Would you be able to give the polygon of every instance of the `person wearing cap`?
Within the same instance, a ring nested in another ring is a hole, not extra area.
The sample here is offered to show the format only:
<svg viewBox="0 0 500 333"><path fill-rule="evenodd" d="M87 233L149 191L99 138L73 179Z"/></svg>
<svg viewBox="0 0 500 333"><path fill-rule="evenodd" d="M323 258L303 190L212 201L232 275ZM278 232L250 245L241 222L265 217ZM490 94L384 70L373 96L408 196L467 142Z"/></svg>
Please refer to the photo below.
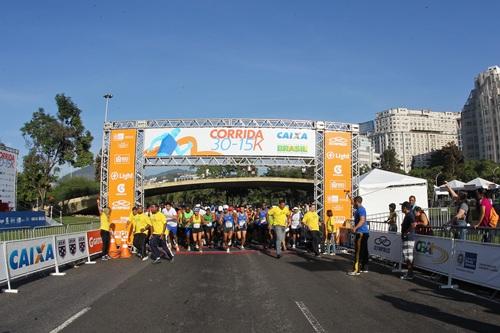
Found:
<svg viewBox="0 0 500 333"><path fill-rule="evenodd" d="M444 185L445 185L449 193L456 203L457 209L456 215L451 220L452 225L456 226L457 232L457 238L464 240L466 239L467 231L467 219L469 211L469 207L467 203L467 196L466 192L461 191L457 194L450 186L446 181Z"/></svg>
<svg viewBox="0 0 500 333"><path fill-rule="evenodd" d="M194 210L194 214L191 217L189 221L189 225L191 226L192 233L194 244L195 242L195 247L199 252L203 252L202 249L202 231L203 233L202 226L202 217L200 213L200 208L196 207Z"/></svg>
<svg viewBox="0 0 500 333"><path fill-rule="evenodd" d="M224 234L223 239L223 247L228 254L230 252L230 248L231 240L233 235L234 225L237 218L234 213L232 208L227 205L223 205L223 212L221 216L219 222L221 226L222 224Z"/></svg>
<svg viewBox="0 0 500 333"><path fill-rule="evenodd" d="M203 229L207 243L208 246L211 247L213 246L213 240L214 226L215 216L214 211L213 213L208 205L205 209L206 213L203 216Z"/></svg>
<svg viewBox="0 0 500 333"><path fill-rule="evenodd" d="M362 204L363 199L360 195L353 198L349 191L346 194L350 200L355 210L354 215L354 224L352 231L355 235L355 252L353 270L347 274L351 276L356 276L360 275L360 272L367 273L369 268L367 266L369 257L368 248L369 227L366 218L367 214L365 209Z"/></svg>
<svg viewBox="0 0 500 333"><path fill-rule="evenodd" d="M301 225L302 217L303 217L301 212L298 207L294 207L292 211L291 218L290 231L292 238L292 249L296 249L297 240L300 236Z"/></svg>
<svg viewBox="0 0 500 333"><path fill-rule="evenodd" d="M408 280L413 279L413 263L415 239L415 231L416 225L415 216L411 210L412 208L410 202L406 201L401 204L402 213L406 214L401 225L402 249L403 258L408 267L407 273L401 276L401 279L406 279Z"/></svg>
<svg viewBox="0 0 500 333"><path fill-rule="evenodd" d="M290 224L290 219L291 213L289 209L285 204L285 200L280 200L278 206L273 208L268 211L268 215L272 218L272 227L274 231L275 237L276 254L278 259L281 258L281 249L282 243L285 237L285 230Z"/></svg>
<svg viewBox="0 0 500 333"><path fill-rule="evenodd" d="M154 204L150 206L150 213L151 229L150 247L151 247L153 263L155 264L160 263L162 251L169 261L173 259L173 254L168 247L166 243L166 234L168 237L168 231L166 228L166 219L165 215L158 211L158 206Z"/></svg>

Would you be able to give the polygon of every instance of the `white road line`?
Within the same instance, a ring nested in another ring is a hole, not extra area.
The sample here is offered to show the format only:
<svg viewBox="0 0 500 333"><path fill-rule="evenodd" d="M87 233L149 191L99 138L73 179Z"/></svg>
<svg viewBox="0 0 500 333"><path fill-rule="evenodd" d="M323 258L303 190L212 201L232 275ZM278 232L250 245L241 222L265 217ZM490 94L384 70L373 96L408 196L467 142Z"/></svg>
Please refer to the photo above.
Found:
<svg viewBox="0 0 500 333"><path fill-rule="evenodd" d="M319 322L313 315L306 305L301 301L295 301L295 302L298 307L302 312L313 328L316 333L324 333L326 332L323 328Z"/></svg>
<svg viewBox="0 0 500 333"><path fill-rule="evenodd" d="M53 329L50 333L57 333L61 331L68 326L77 319L81 316L87 312L91 309L90 307L86 307L71 317L63 323L57 327Z"/></svg>

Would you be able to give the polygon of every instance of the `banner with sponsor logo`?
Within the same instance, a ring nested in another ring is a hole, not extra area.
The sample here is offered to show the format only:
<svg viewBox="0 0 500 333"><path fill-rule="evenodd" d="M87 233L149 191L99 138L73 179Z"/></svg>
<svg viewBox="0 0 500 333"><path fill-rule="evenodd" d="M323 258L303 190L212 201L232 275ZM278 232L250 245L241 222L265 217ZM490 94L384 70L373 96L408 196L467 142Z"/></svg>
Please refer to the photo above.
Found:
<svg viewBox="0 0 500 333"><path fill-rule="evenodd" d="M93 230L87 232L89 255L91 255L99 253L102 251L102 239L100 234L100 230Z"/></svg>
<svg viewBox="0 0 500 333"><path fill-rule="evenodd" d="M126 233L126 224L135 200L135 175L136 129L123 129L121 130L112 130L110 134L109 160L108 171L108 202L111 209L111 216L110 223L114 224L115 236L119 236L115 233L122 235L116 238L118 243L120 243L120 237L127 236L121 234Z"/></svg>
<svg viewBox="0 0 500 333"><path fill-rule="evenodd" d="M396 233L370 231L370 235L368 239L368 246L369 254L376 256L395 262L400 262L402 257L402 244L401 235Z"/></svg>
<svg viewBox="0 0 500 333"><path fill-rule="evenodd" d="M144 141L144 155L150 157L187 156L262 156L305 157L315 157L315 130L299 129L257 128L236 128L218 127L216 128L174 128L146 129Z"/></svg>
<svg viewBox="0 0 500 333"><path fill-rule="evenodd" d="M55 237L56 241L55 243L56 247L56 253L58 260L59 265L88 257L87 256L87 244L86 240L85 233L75 233L71 234L59 235Z"/></svg>
<svg viewBox="0 0 500 333"><path fill-rule="evenodd" d="M346 196L346 191L351 191L352 179L352 171L351 167L352 155L352 134L349 132L327 131L324 134L324 217L326 222L326 210L332 210L336 223L340 225L347 219L352 219L352 209L350 201Z"/></svg>
<svg viewBox="0 0 500 333"><path fill-rule="evenodd" d="M496 289L500 289L500 246L495 244L479 243L459 240L455 240L455 247L452 270L452 277L458 279L478 284Z"/></svg>
<svg viewBox="0 0 500 333"><path fill-rule="evenodd" d="M419 267L442 274L448 274L450 270L450 266L452 250L452 240L448 239L429 236L417 235L415 240L414 257L414 264Z"/></svg>
<svg viewBox="0 0 500 333"><path fill-rule="evenodd" d="M46 221L45 212L41 211L37 212L29 211L17 211L13 212L0 212L0 229L18 228L25 227L29 227L46 226Z"/></svg>
<svg viewBox="0 0 500 333"><path fill-rule="evenodd" d="M16 210L16 188L17 166L17 160L18 154L17 150L8 148L0 148L0 200L5 207L0 207L0 209L5 210Z"/></svg>
<svg viewBox="0 0 500 333"><path fill-rule="evenodd" d="M55 250L53 244L53 237L44 237L30 240L7 242L6 247L6 257L7 259L9 276L12 278L51 267L55 267Z"/></svg>
<svg viewBox="0 0 500 333"><path fill-rule="evenodd" d="M7 269L5 265L4 254L4 244L2 243L0 243L0 282L3 282L7 280Z"/></svg>

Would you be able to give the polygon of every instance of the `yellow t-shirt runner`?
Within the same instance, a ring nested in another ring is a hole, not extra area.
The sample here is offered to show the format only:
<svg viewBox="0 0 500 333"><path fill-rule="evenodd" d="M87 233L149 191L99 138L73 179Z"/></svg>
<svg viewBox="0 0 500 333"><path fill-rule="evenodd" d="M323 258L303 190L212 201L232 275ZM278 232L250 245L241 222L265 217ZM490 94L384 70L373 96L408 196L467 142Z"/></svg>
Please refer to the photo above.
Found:
<svg viewBox="0 0 500 333"><path fill-rule="evenodd" d="M109 231L110 227L110 225L108 217L106 213L102 212L100 216L100 229L102 230Z"/></svg>
<svg viewBox="0 0 500 333"><path fill-rule="evenodd" d="M326 225L327 229L327 233L333 233L337 231L336 228L337 228L333 217L328 217L327 220Z"/></svg>
<svg viewBox="0 0 500 333"><path fill-rule="evenodd" d="M307 225L310 231L319 231L319 216L316 211L312 212L313 211L310 211L306 213L303 218L303 223Z"/></svg>
<svg viewBox="0 0 500 333"><path fill-rule="evenodd" d="M146 234L147 232L147 228L150 224L151 226L151 221L149 217L146 214L142 213L143 214L139 214L133 215L132 219L133 227L133 233L142 233Z"/></svg>
<svg viewBox="0 0 500 333"><path fill-rule="evenodd" d="M152 234L155 235L161 235L163 234L168 235L168 230L165 229L166 222L166 218L164 214L160 212L155 213L150 215L150 219L152 227Z"/></svg>
<svg viewBox="0 0 500 333"><path fill-rule="evenodd" d="M269 210L268 214L272 219L272 225L281 226L287 227L288 217L291 213L288 207L284 207L282 210L280 207L274 207L270 210Z"/></svg>

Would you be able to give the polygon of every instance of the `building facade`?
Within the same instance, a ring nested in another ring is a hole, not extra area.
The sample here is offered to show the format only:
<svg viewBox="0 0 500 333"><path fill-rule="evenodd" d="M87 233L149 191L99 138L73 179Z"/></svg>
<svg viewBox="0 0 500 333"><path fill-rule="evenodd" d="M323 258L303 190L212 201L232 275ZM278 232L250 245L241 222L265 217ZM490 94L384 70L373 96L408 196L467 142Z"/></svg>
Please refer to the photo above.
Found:
<svg viewBox="0 0 500 333"><path fill-rule="evenodd" d="M385 149L389 148L393 148L396 152L398 158L402 163L402 167L406 173L413 167L423 167L427 166L432 152L441 148L451 142L459 145L459 138L460 112L435 112L428 110L415 110L404 108L394 108L377 113L374 123L374 128L372 133L367 133L371 140L376 153L382 154Z"/></svg>
<svg viewBox="0 0 500 333"><path fill-rule="evenodd" d="M358 153L358 162L360 167L364 166L369 168L378 167L380 164L380 154L376 152L373 146L372 141L367 135L359 135L358 140L359 140Z"/></svg>
<svg viewBox="0 0 500 333"><path fill-rule="evenodd" d="M500 162L500 67L496 66L491 66L484 72L480 73L475 79L474 86L463 108L462 115L462 134L463 150L465 158L479 160L484 159L496 162Z"/></svg>

